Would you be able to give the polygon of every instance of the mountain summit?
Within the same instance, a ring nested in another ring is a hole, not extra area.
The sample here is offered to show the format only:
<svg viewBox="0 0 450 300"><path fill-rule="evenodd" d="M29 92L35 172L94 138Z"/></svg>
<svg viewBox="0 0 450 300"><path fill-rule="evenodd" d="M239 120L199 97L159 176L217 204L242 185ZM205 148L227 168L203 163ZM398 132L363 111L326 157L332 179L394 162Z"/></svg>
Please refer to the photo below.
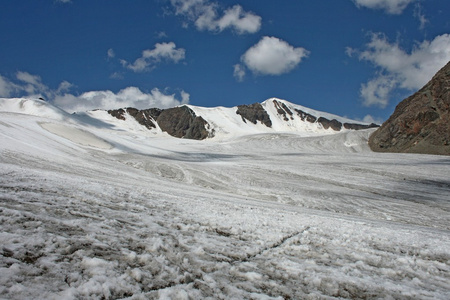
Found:
<svg viewBox="0 0 450 300"><path fill-rule="evenodd" d="M369 140L369 145L373 151L386 152L397 152L450 155L450 61L421 89L416 93L400 102L391 116L379 129L372 134Z"/></svg>

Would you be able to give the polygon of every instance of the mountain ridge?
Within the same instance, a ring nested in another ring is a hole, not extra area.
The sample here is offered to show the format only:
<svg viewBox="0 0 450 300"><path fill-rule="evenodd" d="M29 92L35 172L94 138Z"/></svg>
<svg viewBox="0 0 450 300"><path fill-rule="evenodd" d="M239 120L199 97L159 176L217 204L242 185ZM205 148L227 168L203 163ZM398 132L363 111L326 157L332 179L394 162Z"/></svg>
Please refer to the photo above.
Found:
<svg viewBox="0 0 450 300"><path fill-rule="evenodd" d="M333 134L341 131L366 129L379 126L375 124L363 123L328 113L315 110L283 100L276 98L270 98L265 101L248 105L241 105L233 107L202 107L191 105L183 105L165 109L153 108L139 110L131 107L108 110L95 110L70 114L44 100L20 98L2 98L0 102L0 111L26 114L45 117L57 120L70 120L81 125L83 122L108 124L121 130L138 131L148 131L155 134L165 133L173 137L198 140L211 139L223 139L250 134L288 132L310 135Z"/></svg>
<svg viewBox="0 0 450 300"><path fill-rule="evenodd" d="M287 132L321 133L328 134L348 130L358 130L378 127L378 125L360 122L335 115L311 109L276 98L271 98L261 103L255 103L248 105L240 105L229 108L220 106L209 108L190 105L184 105L166 109L153 109L138 110L134 108L124 108L113 110L108 110L109 114L120 120L125 120L131 116L142 125L151 130L158 128L172 136L183 138L196 139L202 140L208 138L232 136L248 133Z"/></svg>

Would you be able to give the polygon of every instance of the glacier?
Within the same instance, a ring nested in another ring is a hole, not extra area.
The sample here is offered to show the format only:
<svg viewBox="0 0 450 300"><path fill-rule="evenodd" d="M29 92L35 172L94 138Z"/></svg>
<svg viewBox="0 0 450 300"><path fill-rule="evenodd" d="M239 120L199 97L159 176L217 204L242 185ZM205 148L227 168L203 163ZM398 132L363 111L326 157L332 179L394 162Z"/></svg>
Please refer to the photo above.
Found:
<svg viewBox="0 0 450 300"><path fill-rule="evenodd" d="M418 299L450 299L450 158L445 156L410 154L374 153L369 148L366 141L374 129L333 131L310 126L302 131L275 125L270 131L259 124L244 124L226 109L191 108L216 126L217 137L201 141L174 138L161 131L149 130L130 118L125 121L118 120L104 111L68 114L44 101L25 99L0 99L0 298L9 299L336 299L349 298Z"/></svg>

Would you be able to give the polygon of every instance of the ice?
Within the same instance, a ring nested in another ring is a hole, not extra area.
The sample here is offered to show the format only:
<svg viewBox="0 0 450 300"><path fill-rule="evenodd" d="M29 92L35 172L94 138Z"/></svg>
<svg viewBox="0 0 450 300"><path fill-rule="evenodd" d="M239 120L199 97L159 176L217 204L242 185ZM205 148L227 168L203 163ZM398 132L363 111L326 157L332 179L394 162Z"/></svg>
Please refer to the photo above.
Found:
<svg viewBox="0 0 450 300"><path fill-rule="evenodd" d="M450 299L450 158L443 156L372 153L367 146L367 140L372 130L313 135L291 132L244 133L226 138L206 141L191 141L142 130L136 124L122 123L99 113L67 115L44 103L19 105L23 99L1 104L0 121L0 298L9 299L290 299L380 298L385 299Z"/></svg>

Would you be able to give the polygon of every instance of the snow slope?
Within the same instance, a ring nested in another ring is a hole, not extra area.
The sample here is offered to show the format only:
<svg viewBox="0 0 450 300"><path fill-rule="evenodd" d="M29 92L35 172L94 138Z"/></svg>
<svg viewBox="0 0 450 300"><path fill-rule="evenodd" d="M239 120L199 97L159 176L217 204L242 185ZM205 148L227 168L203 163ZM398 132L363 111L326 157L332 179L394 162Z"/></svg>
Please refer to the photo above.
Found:
<svg viewBox="0 0 450 300"><path fill-rule="evenodd" d="M372 130L355 131L307 136L291 132L246 134L223 140L198 141L172 138L163 133L146 131L97 112L69 115L42 102L4 99L0 101L0 298L9 299L332 299L340 298L450 299L450 158L438 156L372 153L367 146L367 140Z"/></svg>

